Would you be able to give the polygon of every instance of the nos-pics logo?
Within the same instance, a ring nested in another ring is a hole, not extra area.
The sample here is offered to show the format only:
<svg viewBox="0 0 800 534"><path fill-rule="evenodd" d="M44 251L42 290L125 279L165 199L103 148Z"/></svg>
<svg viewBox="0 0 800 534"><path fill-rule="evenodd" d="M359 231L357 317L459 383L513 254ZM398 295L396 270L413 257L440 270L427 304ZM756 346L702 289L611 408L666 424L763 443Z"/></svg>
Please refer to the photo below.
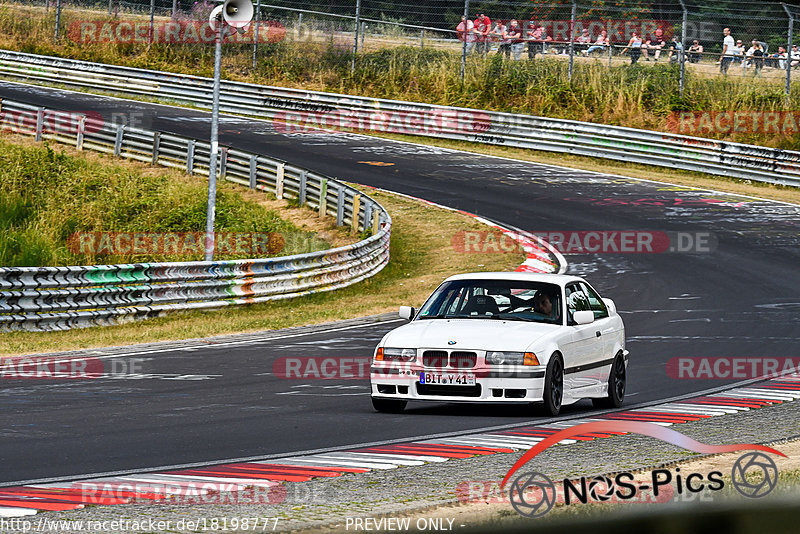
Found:
<svg viewBox="0 0 800 534"><path fill-rule="evenodd" d="M521 515L532 518L546 515L558 501L566 505L579 503L616 501L621 502L636 499L642 491L650 491L657 499L660 493L679 494L721 490L724 486L723 473L717 470L707 473L680 473L679 467L674 474L668 469L656 469L651 472L650 481L636 482L632 473L626 472L617 473L614 477L582 477L577 480L565 479L556 483L542 473L535 471L525 471L514 477L509 487L509 500L516 511ZM777 465L765 452L786 457L780 451L766 446L754 444L712 445L699 442L681 433L652 423L624 421L609 421L584 423L559 431L535 445L512 466L501 483L502 489L521 468L537 455L561 440L588 433L634 433L653 437L695 452L706 454L729 453L743 450L749 451L736 460L731 471L731 485L742 495L749 498L759 498L771 493L777 484L778 472Z"/></svg>

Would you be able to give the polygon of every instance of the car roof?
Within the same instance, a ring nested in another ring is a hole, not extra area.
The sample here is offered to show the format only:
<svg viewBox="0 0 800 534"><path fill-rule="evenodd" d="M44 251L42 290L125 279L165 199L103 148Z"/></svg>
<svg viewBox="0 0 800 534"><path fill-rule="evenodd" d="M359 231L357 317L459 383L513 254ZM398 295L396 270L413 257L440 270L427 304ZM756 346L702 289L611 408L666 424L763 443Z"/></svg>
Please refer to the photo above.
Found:
<svg viewBox="0 0 800 534"><path fill-rule="evenodd" d="M462 280L508 280L523 281L540 282L556 284L562 286L575 281L584 281L581 277L570 275L551 274L543 273L513 272L475 272L473 273L465 273L451 276L445 281Z"/></svg>

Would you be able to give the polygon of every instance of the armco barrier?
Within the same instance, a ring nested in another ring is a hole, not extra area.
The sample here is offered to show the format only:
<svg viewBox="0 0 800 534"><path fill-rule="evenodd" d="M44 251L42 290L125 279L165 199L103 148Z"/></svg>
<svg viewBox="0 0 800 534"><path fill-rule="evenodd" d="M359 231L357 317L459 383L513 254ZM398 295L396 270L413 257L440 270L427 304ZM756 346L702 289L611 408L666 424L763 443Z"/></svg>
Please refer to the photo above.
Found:
<svg viewBox="0 0 800 534"><path fill-rule="evenodd" d="M202 309L283 299L345 287L375 275L388 263L391 218L384 208L374 200L338 181L267 157L226 148L221 155L222 178L282 197L291 197L325 215L336 217L338 225L347 225L358 231L372 230L372 236L355 244L328 250L285 257L228 261L155 263L56 267L0 267L0 332L14 330L44 331L110 324L179 310ZM96 119L80 117L76 125L72 117L49 121L57 127L43 128L46 113L50 119L59 112L3 99L0 114L17 118L16 124L29 125L18 132L72 144L81 149L92 149L146 162L185 169L192 173L208 175L210 146L206 143L173 135L104 124Z"/></svg>
<svg viewBox="0 0 800 534"><path fill-rule="evenodd" d="M397 127L404 133L558 152L702 172L731 177L800 187L800 152L762 147L646 130L517 114L512 114L266 86L238 82L222 81L221 111L283 121L302 122L310 116L323 126L351 128L368 131L396 131ZM108 65L0 50L0 76L21 81L33 81L129 95L153 97L205 107L211 107L212 80L194 76Z"/></svg>

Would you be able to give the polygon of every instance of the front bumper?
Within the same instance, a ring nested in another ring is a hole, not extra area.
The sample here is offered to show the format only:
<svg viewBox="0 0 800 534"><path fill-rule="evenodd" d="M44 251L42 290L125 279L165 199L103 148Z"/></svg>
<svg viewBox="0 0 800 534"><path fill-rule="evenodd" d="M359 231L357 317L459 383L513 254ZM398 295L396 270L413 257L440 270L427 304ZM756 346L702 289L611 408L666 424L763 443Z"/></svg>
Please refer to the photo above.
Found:
<svg viewBox="0 0 800 534"><path fill-rule="evenodd" d="M392 362L373 362L370 375L371 395L376 398L403 400L413 400L443 402L471 402L509 404L529 403L542 401L545 371L544 366L483 366L466 369L434 368L426 368L419 364L407 364ZM422 372L452 375L475 375L475 385L446 385L421 383L420 377Z"/></svg>

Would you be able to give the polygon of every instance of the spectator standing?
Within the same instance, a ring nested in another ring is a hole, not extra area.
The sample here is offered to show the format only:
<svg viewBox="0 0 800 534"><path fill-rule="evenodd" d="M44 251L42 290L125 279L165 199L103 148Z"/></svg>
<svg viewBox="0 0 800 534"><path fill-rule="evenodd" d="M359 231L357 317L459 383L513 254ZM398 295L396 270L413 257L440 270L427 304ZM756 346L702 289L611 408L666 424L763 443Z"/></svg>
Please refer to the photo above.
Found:
<svg viewBox="0 0 800 534"><path fill-rule="evenodd" d="M609 45L609 41L606 30L602 30L600 34L594 44L587 49L584 54L587 56L591 55L594 51L599 50L603 50Z"/></svg>
<svg viewBox="0 0 800 534"><path fill-rule="evenodd" d="M628 45L622 50L623 55L626 51L630 51L629 53L631 60L631 66L637 63L642 53L643 41L639 34L635 31L634 31Z"/></svg>
<svg viewBox="0 0 800 534"><path fill-rule="evenodd" d="M753 66L755 70L754 76L760 76L764 63L765 50L759 41L754 39L751 43L751 47L747 51L745 55L746 63Z"/></svg>
<svg viewBox="0 0 800 534"><path fill-rule="evenodd" d="M462 15L461 20L456 29L458 39L466 43L466 53L470 54L475 44L475 34L473 21Z"/></svg>
<svg viewBox="0 0 800 534"><path fill-rule="evenodd" d="M744 55L745 49L742 40L737 40L735 45L731 51L731 53L734 57L734 63L737 62L742 63L744 59Z"/></svg>
<svg viewBox="0 0 800 534"><path fill-rule="evenodd" d="M474 26L476 39L476 52L484 55L488 52L490 44L489 35L491 28L491 22L489 17L482 13L480 13L474 22Z"/></svg>
<svg viewBox="0 0 800 534"><path fill-rule="evenodd" d="M728 69L734 58L734 48L736 48L734 39L731 35L730 28L725 27L723 31L724 36L721 55L717 63L720 64L720 72L725 75L727 75Z"/></svg>
<svg viewBox="0 0 800 534"><path fill-rule="evenodd" d="M527 47L528 59L531 60L535 59L536 52L543 53L542 46L543 46L542 39L542 33L543 27L538 25L532 20L527 33Z"/></svg>
<svg viewBox="0 0 800 534"><path fill-rule="evenodd" d="M507 32L507 37L510 42L510 48L514 61L519 61L524 45L524 41L521 26L517 20L511 20Z"/></svg>
<svg viewBox="0 0 800 534"><path fill-rule="evenodd" d="M702 46L696 38L691 45L688 50L688 58L690 63L699 63L702 59L702 55L704 50Z"/></svg>
<svg viewBox="0 0 800 534"><path fill-rule="evenodd" d="M510 57L511 48L510 47L511 42L507 34L507 26L501 22L503 21L498 21L494 28L490 34L493 38L499 42L497 54L504 54L508 57Z"/></svg>

